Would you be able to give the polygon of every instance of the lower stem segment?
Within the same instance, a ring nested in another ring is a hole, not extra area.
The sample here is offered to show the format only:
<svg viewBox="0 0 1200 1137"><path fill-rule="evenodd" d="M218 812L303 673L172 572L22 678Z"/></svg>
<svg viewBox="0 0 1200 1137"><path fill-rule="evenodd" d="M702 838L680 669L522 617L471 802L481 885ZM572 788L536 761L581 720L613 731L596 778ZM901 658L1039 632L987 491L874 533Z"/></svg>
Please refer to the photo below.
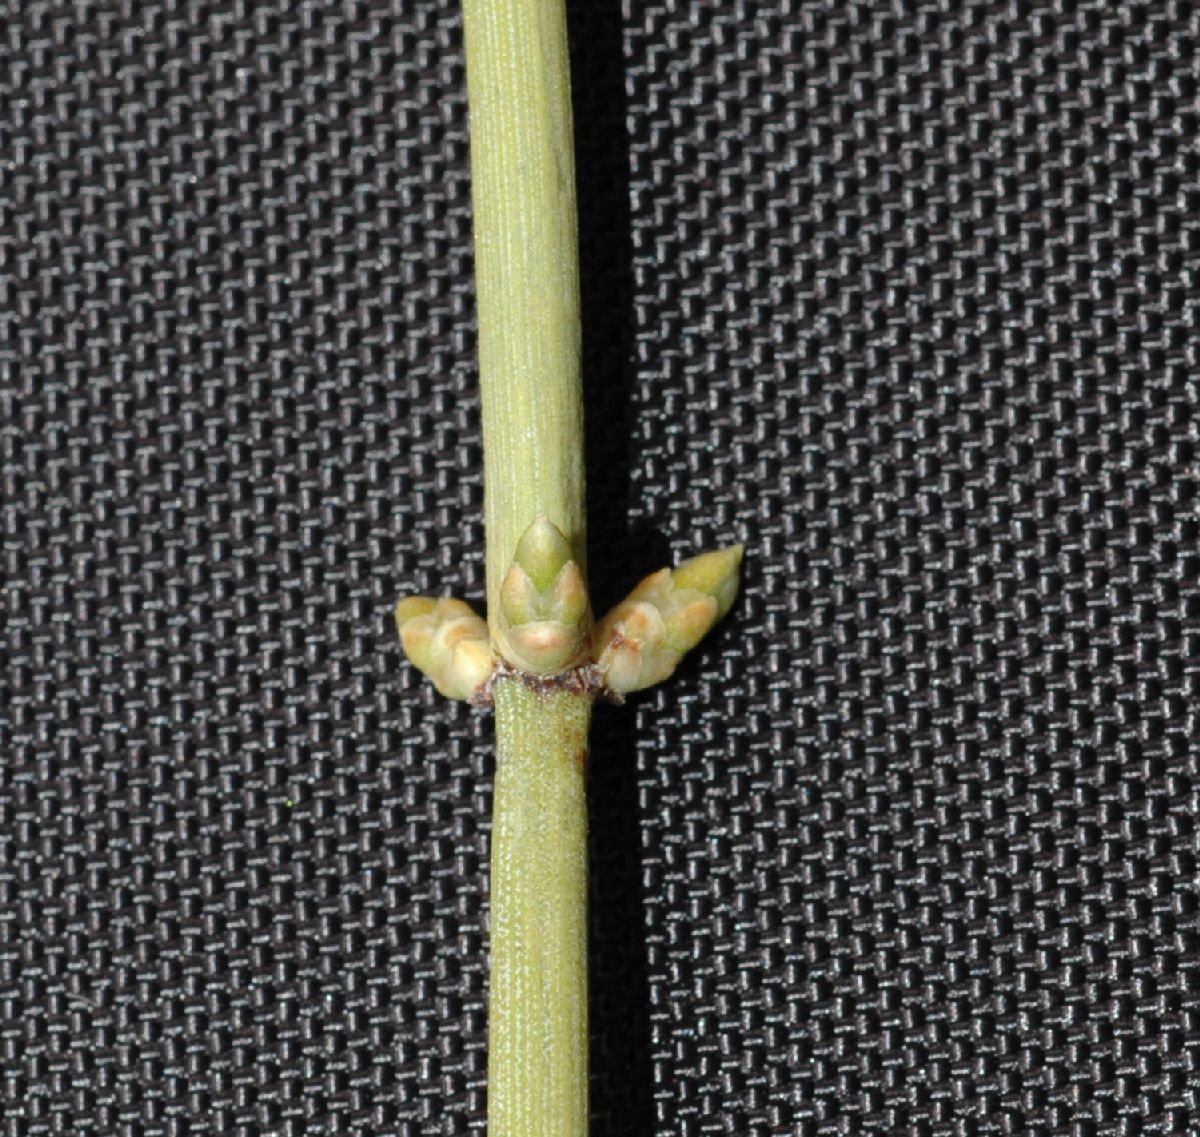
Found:
<svg viewBox="0 0 1200 1137"><path fill-rule="evenodd" d="M585 771L590 697L564 692L540 693L509 677L494 684L497 748L491 863L491 963L489 1024L488 1137L586 1137L588 1128L587 1019L587 844Z"/></svg>

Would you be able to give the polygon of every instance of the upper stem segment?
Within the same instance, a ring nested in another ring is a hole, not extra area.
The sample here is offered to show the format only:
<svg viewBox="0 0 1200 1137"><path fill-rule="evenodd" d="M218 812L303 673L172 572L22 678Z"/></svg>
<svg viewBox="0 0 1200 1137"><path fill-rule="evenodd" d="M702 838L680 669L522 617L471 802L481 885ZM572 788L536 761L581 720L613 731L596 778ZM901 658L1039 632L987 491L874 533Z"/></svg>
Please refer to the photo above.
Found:
<svg viewBox="0 0 1200 1137"><path fill-rule="evenodd" d="M464 0L471 141L480 368L485 459L488 609L494 637L501 585L522 533L536 518L548 518L567 536L575 562L585 566L584 480L576 212L571 111L564 0Z"/></svg>

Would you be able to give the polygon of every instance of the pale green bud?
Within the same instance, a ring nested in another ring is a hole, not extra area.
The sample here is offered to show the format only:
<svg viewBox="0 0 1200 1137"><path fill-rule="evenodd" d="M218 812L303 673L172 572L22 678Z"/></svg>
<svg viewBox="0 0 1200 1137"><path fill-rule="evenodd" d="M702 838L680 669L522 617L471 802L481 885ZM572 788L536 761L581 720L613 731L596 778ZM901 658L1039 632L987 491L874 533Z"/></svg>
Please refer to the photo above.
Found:
<svg viewBox="0 0 1200 1137"><path fill-rule="evenodd" d="M468 700L477 695L490 677L495 667L495 659L489 642L487 624L465 602L451 598L410 597L400 601L395 609L396 622L403 648L410 662L431 679L440 693L453 699Z"/></svg>
<svg viewBox="0 0 1200 1137"><path fill-rule="evenodd" d="M568 539L554 523L545 517L539 517L528 526L520 538L512 562L527 573L538 592L546 592L563 567L574 559Z"/></svg>
<svg viewBox="0 0 1200 1137"><path fill-rule="evenodd" d="M572 561L564 565L555 578L548 593L546 593L547 603L546 612L548 616L570 626L583 626L589 611L589 600L586 583L582 571L576 562Z"/></svg>
<svg viewBox="0 0 1200 1137"><path fill-rule="evenodd" d="M671 575L675 589L691 589L708 595L717 601L717 610L714 622L724 616L731 607L738 592L739 570L745 547L738 544L724 548L704 553L685 561L674 569Z"/></svg>
<svg viewBox="0 0 1200 1137"><path fill-rule="evenodd" d="M595 638L595 658L606 686L620 695L645 688L670 677L686 652L692 648L730 608L736 595L743 547L738 545L691 558L673 570L663 569L647 577L599 623Z"/></svg>
<svg viewBox="0 0 1200 1137"><path fill-rule="evenodd" d="M581 664L586 656L589 606L586 585L580 566L573 560L569 541L549 519L538 518L526 530L519 541L512 564L500 585L498 635L503 654L515 666L538 675L556 674Z"/></svg>
<svg viewBox="0 0 1200 1137"><path fill-rule="evenodd" d="M688 589L679 589L665 600L660 609L665 625L667 646L681 656L694 647L720 618L718 603L713 597Z"/></svg>
<svg viewBox="0 0 1200 1137"><path fill-rule="evenodd" d="M528 575L519 565L514 564L509 569L502 582L499 595L503 616L510 626L528 623L542 618L544 607L541 594Z"/></svg>
<svg viewBox="0 0 1200 1137"><path fill-rule="evenodd" d="M682 656L666 646L666 627L658 608L650 602L627 599L619 604L602 620L597 629L598 663L604 683L615 692L627 693L650 686L665 679L673 672Z"/></svg>

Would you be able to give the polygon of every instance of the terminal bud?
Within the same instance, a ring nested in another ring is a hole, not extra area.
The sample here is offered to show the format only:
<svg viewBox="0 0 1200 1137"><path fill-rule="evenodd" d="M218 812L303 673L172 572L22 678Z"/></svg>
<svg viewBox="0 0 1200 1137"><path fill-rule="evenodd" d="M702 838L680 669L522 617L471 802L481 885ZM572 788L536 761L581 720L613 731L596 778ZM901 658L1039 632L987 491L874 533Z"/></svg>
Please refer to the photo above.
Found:
<svg viewBox="0 0 1200 1137"><path fill-rule="evenodd" d="M585 580L565 535L547 518L538 518L526 530L519 541L512 564L500 585L498 635L502 652L512 665L535 675L546 676L564 672L586 661L589 605Z"/></svg>

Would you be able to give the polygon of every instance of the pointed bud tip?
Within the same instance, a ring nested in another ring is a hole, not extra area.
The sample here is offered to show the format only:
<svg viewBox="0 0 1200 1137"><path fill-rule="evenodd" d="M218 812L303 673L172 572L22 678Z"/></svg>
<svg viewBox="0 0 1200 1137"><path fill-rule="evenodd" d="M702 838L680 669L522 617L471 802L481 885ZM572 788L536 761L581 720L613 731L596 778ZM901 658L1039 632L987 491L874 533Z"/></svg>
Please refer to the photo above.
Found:
<svg viewBox="0 0 1200 1137"><path fill-rule="evenodd" d="M573 559L570 542L561 529L546 517L539 517L528 526L519 540L512 560L526 572L539 592L544 592L550 588L562 567Z"/></svg>
<svg viewBox="0 0 1200 1137"><path fill-rule="evenodd" d="M689 588L713 597L717 602L717 620L728 612L737 594L739 570L744 554L744 547L741 543L704 553L682 563L673 570L671 576L675 588Z"/></svg>

